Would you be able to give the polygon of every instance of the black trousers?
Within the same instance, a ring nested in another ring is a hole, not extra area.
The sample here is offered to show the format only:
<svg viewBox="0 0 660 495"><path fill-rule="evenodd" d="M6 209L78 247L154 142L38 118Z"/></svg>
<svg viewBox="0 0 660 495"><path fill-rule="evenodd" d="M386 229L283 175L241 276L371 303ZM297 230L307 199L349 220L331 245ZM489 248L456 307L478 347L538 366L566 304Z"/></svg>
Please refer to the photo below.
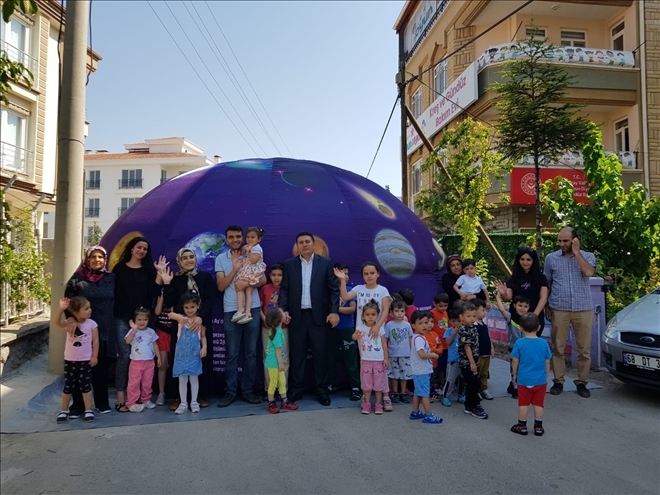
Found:
<svg viewBox="0 0 660 495"><path fill-rule="evenodd" d="M311 348L315 373L316 393L327 393L328 380L327 349L331 328L330 324L318 325L314 322L312 310L302 310L301 320L297 322L292 321L289 325L289 343L290 357L289 380L289 395L302 394L305 387L305 373L308 344Z"/></svg>
<svg viewBox="0 0 660 495"><path fill-rule="evenodd" d="M466 384L466 397L464 406L466 410L471 410L481 403L479 395L480 387L480 381L478 375L471 371L469 367L465 368L461 368L461 372Z"/></svg>
<svg viewBox="0 0 660 495"><path fill-rule="evenodd" d="M110 409L108 395L108 371L114 359L102 356L99 356L97 365L91 368L92 383L94 403L95 407L100 410L105 410ZM82 414L85 410L85 408L81 392L76 391L72 395L73 400L69 410L73 414Z"/></svg>

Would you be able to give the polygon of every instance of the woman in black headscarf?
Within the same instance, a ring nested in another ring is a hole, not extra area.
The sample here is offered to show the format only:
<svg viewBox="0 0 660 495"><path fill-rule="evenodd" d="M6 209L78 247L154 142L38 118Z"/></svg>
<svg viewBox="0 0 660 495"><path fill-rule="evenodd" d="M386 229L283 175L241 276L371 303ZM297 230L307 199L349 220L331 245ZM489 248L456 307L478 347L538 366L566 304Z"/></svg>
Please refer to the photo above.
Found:
<svg viewBox="0 0 660 495"><path fill-rule="evenodd" d="M98 324L99 342L98 364L91 369L92 376L93 394L95 406L102 415L111 411L108 396L108 369L117 356L117 345L115 335L115 326L113 313L115 292L115 275L106 271L107 253L102 246L92 246L86 251L84 260L68 282L65 289L64 296L68 298L83 296L89 300L92 311L92 319ZM70 408L69 418L83 414L85 409L81 392L73 392L73 402Z"/></svg>
<svg viewBox="0 0 660 495"><path fill-rule="evenodd" d="M454 289L454 286L459 277L463 274L462 269L462 260L460 256L456 254L449 256L446 262L446 268L447 272L442 277L442 285L444 292L448 293L449 300L448 307L451 309L456 301L461 299L459 295Z"/></svg>

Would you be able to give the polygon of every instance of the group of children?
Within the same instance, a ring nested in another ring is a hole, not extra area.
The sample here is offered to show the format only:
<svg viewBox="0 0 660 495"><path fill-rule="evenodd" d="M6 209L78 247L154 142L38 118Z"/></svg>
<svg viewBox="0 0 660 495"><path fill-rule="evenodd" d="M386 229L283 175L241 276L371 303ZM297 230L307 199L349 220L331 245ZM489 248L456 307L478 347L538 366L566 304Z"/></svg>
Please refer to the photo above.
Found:
<svg viewBox="0 0 660 495"><path fill-rule="evenodd" d="M458 390L457 402L463 404L465 413L480 419L487 419L488 415L481 405L481 399L493 400L488 388L488 375L493 348L484 319L489 302L476 297L486 285L475 273L473 260L464 260L464 277L460 277L454 289L462 298L449 310L447 293L435 293L432 311L417 310L411 289L404 289L392 295L378 281L380 270L374 262L362 265L363 284L352 286L348 285L348 267L342 263L335 264L334 271L340 285L340 324L333 330L338 338L329 341L331 378L333 378L337 348L342 350L351 389L351 400L362 400L361 413L368 416L372 411L371 395L375 395L374 414L393 410L393 403L410 403L408 387L412 381L413 393L411 419L438 425L443 420L431 412L431 402L438 400L445 407L451 406L450 395ZM519 421L510 430L526 436L528 407L534 405L534 435L543 435L543 406L550 355L549 345L537 336L540 321L529 309L529 302L522 298L512 301L517 314L512 316L504 307L498 293L497 306L509 324L509 342L511 354L511 381L508 392L519 400ZM99 344L96 324L91 318L91 306L83 296L62 300L55 321L64 328L63 311L68 310L78 323L76 331L68 333L65 351L65 383L58 423L66 422L72 389L81 390L85 404L84 421L93 421L90 369L96 364ZM271 413L299 408L286 397L287 344L283 314L278 305L283 266L275 263L270 270L271 281L261 289L265 383L267 390L267 410ZM164 404L164 372L159 378L160 391L156 404L152 402L152 383L156 367L161 368L168 355L157 343L165 331L149 329L150 310L138 307L130 324L130 330L124 339L131 347L126 412L139 412ZM200 409L197 399L202 363L208 349L204 332L191 330L190 325L197 315L201 301L199 295L192 291L182 297L183 316L163 307L161 296L156 307L156 314L178 324L176 351L172 375L179 378L180 404L174 412L181 415L188 410L187 393L189 383L191 393L190 410L196 414ZM256 256L247 258L245 277L249 287L257 273L264 273L263 252L258 245L264 230L248 230L248 252ZM359 371L356 361L356 343L360 358ZM237 323L245 323L246 310ZM275 403L277 391L282 407Z"/></svg>

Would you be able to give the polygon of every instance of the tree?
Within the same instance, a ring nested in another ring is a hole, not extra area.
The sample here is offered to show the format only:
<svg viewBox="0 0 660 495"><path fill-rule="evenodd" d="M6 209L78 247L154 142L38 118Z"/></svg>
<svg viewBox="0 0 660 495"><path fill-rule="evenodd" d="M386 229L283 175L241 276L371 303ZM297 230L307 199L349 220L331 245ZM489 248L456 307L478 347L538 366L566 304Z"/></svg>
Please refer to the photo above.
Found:
<svg viewBox="0 0 660 495"><path fill-rule="evenodd" d="M12 61L6 51L0 49L0 102L8 106L9 101L6 96L10 89L10 82L17 83L21 83L31 88L34 77L32 73L21 63L17 61ZM16 8L27 14L32 14L36 13L38 8L35 0L5 0L2 5L2 16L5 23L9 22Z"/></svg>
<svg viewBox="0 0 660 495"><path fill-rule="evenodd" d="M94 222L88 234L88 238L86 244L89 246L95 246L99 245L104 234L97 222Z"/></svg>
<svg viewBox="0 0 660 495"><path fill-rule="evenodd" d="M478 240L477 227L482 219L491 219L489 212L496 205L485 203L485 199L492 186L491 179L499 180L511 171L511 164L504 160L501 155L490 147L491 132L488 127L467 117L455 128L446 130L436 150L421 167L423 171L433 170L434 181L431 188L422 191L415 205L422 209L432 217L432 224L439 226L453 224L462 236L461 249L463 257L470 257L475 250ZM447 174L440 170L444 164Z"/></svg>
<svg viewBox="0 0 660 495"><path fill-rule="evenodd" d="M622 182L622 166L615 154L606 155L602 145L602 135L596 124L590 124L590 130L584 150L584 169L589 189L586 203L578 203L573 197L573 184L565 178L557 177L542 184L543 209L549 216L550 220L560 226L570 225L578 230L581 243L585 248L596 253L599 264L599 274L612 279L616 291L612 299L623 306L636 299L647 288L650 277L654 276L657 283L660 249L660 198L647 199L647 188L635 182L627 191Z"/></svg>
<svg viewBox="0 0 660 495"><path fill-rule="evenodd" d="M538 39L535 33L531 38L514 44L511 50L518 54L516 59L506 63L502 74L504 82L495 84L494 88L501 98L496 107L500 113L498 124L499 140L498 149L506 158L518 163L523 157L533 156L536 184L536 243L537 251L541 256L542 238L540 187L540 166L542 161L557 158L566 151L583 148L588 131L588 121L576 114L581 105L564 101L565 91L574 81L574 77L569 75L561 66L549 63L548 55L553 53L556 47L549 44L548 39Z"/></svg>

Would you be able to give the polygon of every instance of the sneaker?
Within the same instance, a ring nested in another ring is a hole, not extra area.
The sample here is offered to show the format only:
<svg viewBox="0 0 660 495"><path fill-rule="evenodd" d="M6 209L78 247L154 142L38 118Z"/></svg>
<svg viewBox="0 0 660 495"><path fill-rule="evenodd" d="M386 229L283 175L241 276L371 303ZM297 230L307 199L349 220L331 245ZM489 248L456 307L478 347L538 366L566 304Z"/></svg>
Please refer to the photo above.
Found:
<svg viewBox="0 0 660 495"><path fill-rule="evenodd" d="M248 313L246 313L237 321L236 322L237 324L242 325L246 324L252 321L253 321L253 317Z"/></svg>
<svg viewBox="0 0 660 495"><path fill-rule="evenodd" d="M585 384L578 384L576 385L577 389L577 393L581 396L579 397L587 398L591 396L590 392L587 388Z"/></svg>
<svg viewBox="0 0 660 495"><path fill-rule="evenodd" d="M242 395L242 399L247 402L251 404L260 404L261 400L258 395L253 392L249 392L247 393Z"/></svg>
<svg viewBox="0 0 660 495"><path fill-rule="evenodd" d="M362 396L359 389L355 388L351 390L350 401L358 401L360 400Z"/></svg>
<svg viewBox="0 0 660 495"><path fill-rule="evenodd" d="M443 420L439 417L431 413L424 416L422 420L423 423L430 424L441 424Z"/></svg>
<svg viewBox="0 0 660 495"><path fill-rule="evenodd" d="M84 422L89 423L93 422L95 417L94 412L90 410L89 411L85 411L84 416Z"/></svg>
<svg viewBox="0 0 660 495"><path fill-rule="evenodd" d="M370 414L371 410L371 404L369 403L364 402L362 405L361 409L361 413L366 415Z"/></svg>
<svg viewBox="0 0 660 495"><path fill-rule="evenodd" d="M283 400L280 407L280 410L289 410L293 411L298 410L299 406L295 403L288 400Z"/></svg>
<svg viewBox="0 0 660 495"><path fill-rule="evenodd" d="M235 396L231 394L228 393L218 401L217 407L221 408L229 406L232 403L236 400Z"/></svg>
<svg viewBox="0 0 660 495"><path fill-rule="evenodd" d="M442 405L446 407L451 407L451 402L449 398L445 397L444 397L441 402Z"/></svg>
<svg viewBox="0 0 660 495"><path fill-rule="evenodd" d="M384 410L383 405L379 404L376 404L375 407L375 411L374 411L376 415L378 415L383 414Z"/></svg>
<svg viewBox="0 0 660 495"><path fill-rule="evenodd" d="M409 417L412 420L422 419L426 416L420 411L412 411Z"/></svg>
<svg viewBox="0 0 660 495"><path fill-rule="evenodd" d="M477 418L480 419L486 419L488 418L488 414L483 410L483 408L476 407L469 412L472 416Z"/></svg>
<svg viewBox="0 0 660 495"><path fill-rule="evenodd" d="M459 395L457 399L457 403L464 404L465 402L465 396L463 395Z"/></svg>
<svg viewBox="0 0 660 495"><path fill-rule="evenodd" d="M177 409L181 402L179 398L177 398L169 407L169 408L171 411L175 411Z"/></svg>
<svg viewBox="0 0 660 495"><path fill-rule="evenodd" d="M151 401L149 401L144 405L146 409L154 409L156 408L156 404Z"/></svg>
<svg viewBox="0 0 660 495"><path fill-rule="evenodd" d="M268 412L272 414L276 414L280 412L280 410L277 406L275 402L274 401L272 402L268 402L267 408L267 412Z"/></svg>
<svg viewBox="0 0 660 495"><path fill-rule="evenodd" d="M493 400L494 398L490 393L488 390L483 390L485 391L482 391L480 395L481 395L482 399L489 400Z"/></svg>
<svg viewBox="0 0 660 495"><path fill-rule="evenodd" d="M524 436L528 435L528 429L526 425L527 424L523 424L517 423L511 427L510 431Z"/></svg>
<svg viewBox="0 0 660 495"><path fill-rule="evenodd" d="M558 382L557 382L555 383L554 383L550 390L550 394L553 395L560 395L563 391L563 384Z"/></svg>
<svg viewBox="0 0 660 495"><path fill-rule="evenodd" d="M99 409L99 413L102 414L109 414L111 412L111 408L109 407L105 408L107 409Z"/></svg>
<svg viewBox="0 0 660 495"><path fill-rule="evenodd" d="M164 406L165 404L165 394L159 394L156 401L156 405L159 406Z"/></svg>
<svg viewBox="0 0 660 495"><path fill-rule="evenodd" d="M139 413L143 412L144 408L145 407L141 404L137 404L137 403L129 407L129 410L130 412Z"/></svg>
<svg viewBox="0 0 660 495"><path fill-rule="evenodd" d="M395 393L391 395L391 401L393 404L396 403L400 403L400 395L397 393Z"/></svg>
<svg viewBox="0 0 660 495"><path fill-rule="evenodd" d="M389 396L384 396L383 399L383 407L384 411L388 412L392 412L393 410L392 401Z"/></svg>
<svg viewBox="0 0 660 495"><path fill-rule="evenodd" d="M190 407L191 411L194 413L199 413L200 411L200 404L197 402L191 402Z"/></svg>
<svg viewBox="0 0 660 495"><path fill-rule="evenodd" d="M59 424L65 423L69 417L69 413L68 413L65 411L61 411L58 415L56 419L56 422Z"/></svg>
<svg viewBox="0 0 660 495"><path fill-rule="evenodd" d="M181 402L174 412L175 412L176 415L180 415L185 413L188 409L188 407L187 403L183 402Z"/></svg>
<svg viewBox="0 0 660 495"><path fill-rule="evenodd" d="M442 401L443 399L443 395L441 394L435 393L432 395L432 399L435 401Z"/></svg>
<svg viewBox="0 0 660 495"><path fill-rule="evenodd" d="M237 322L241 319L245 317L245 314L241 312L238 311L232 316L231 321L232 322L236 323Z"/></svg>
<svg viewBox="0 0 660 495"><path fill-rule="evenodd" d="M401 394L400 397L401 403L408 404L412 402L410 397L409 397L405 394Z"/></svg>

